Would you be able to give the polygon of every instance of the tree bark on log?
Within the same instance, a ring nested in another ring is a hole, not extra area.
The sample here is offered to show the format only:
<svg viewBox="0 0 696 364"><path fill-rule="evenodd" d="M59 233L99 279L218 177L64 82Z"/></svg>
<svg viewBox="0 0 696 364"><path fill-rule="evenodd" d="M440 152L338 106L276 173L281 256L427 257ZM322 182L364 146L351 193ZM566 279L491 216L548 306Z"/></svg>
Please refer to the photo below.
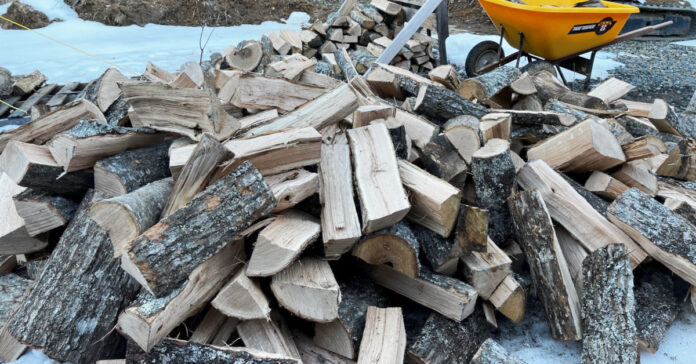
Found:
<svg viewBox="0 0 696 364"><path fill-rule="evenodd" d="M12 273L0 275L0 328L4 327L7 322L12 316L13 312L22 304L27 289L31 287L33 281Z"/></svg>
<svg viewBox="0 0 696 364"><path fill-rule="evenodd" d="M696 286L696 253L692 248L696 243L696 227L681 216L671 211L651 197L635 188L633 188L624 193L611 204L607 211L610 220L638 243L652 257L663 264L683 279Z"/></svg>
<svg viewBox="0 0 696 364"><path fill-rule="evenodd" d="M599 197L584 187L576 181L564 173L557 170L554 170L557 174L561 176L576 192L588 202L593 209L606 218L606 211L610 204L610 203L603 199Z"/></svg>
<svg viewBox="0 0 696 364"><path fill-rule="evenodd" d="M269 353L245 347L226 347L207 345L171 338L167 338L148 352L143 352L133 341L129 342L126 357L126 364L168 363L191 364L207 363L212 364L241 363L254 364L300 364L299 360L281 355Z"/></svg>
<svg viewBox="0 0 696 364"><path fill-rule="evenodd" d="M577 340L582 339L580 302L568 267L555 234L551 219L541 195L535 189L518 193L510 199L510 207L518 241L522 244L538 294L544 306L547 319L553 338L561 340Z"/></svg>
<svg viewBox="0 0 696 364"><path fill-rule="evenodd" d="M122 266L142 285L157 297L165 295L184 281L197 265L205 261L219 251L225 243L248 227L256 220L268 214L275 207L276 202L269 187L258 172L249 162L245 162L216 183L212 184L185 206L149 229L138 238L127 245L126 252L122 257Z"/></svg>
<svg viewBox="0 0 696 364"><path fill-rule="evenodd" d="M494 340L489 338L484 342L473 356L471 360L471 364L524 364L524 362L508 352L508 351Z"/></svg>
<svg viewBox="0 0 696 364"><path fill-rule="evenodd" d="M168 151L171 139L156 146L136 149L103 159L96 163L94 169L94 183L96 191L111 197L122 195L133 191L149 183L172 176L168 168Z"/></svg>
<svg viewBox="0 0 696 364"><path fill-rule="evenodd" d="M455 242L458 246L462 254L468 254L472 252L485 252L487 248L488 234L488 210L464 204L461 204L458 218L455 230Z"/></svg>
<svg viewBox="0 0 696 364"><path fill-rule="evenodd" d="M547 71L543 71L531 76L537 90L537 94L545 105L550 99L556 99L563 102L585 108L599 110L604 110L608 109L607 104L599 98L580 93L574 92L560 82L554 75Z"/></svg>
<svg viewBox="0 0 696 364"><path fill-rule="evenodd" d="M428 319L415 343L408 350L408 357L416 363L422 364L429 363L469 363L480 346L490 335L487 322L482 310L476 310L473 314L461 322L451 320L434 312Z"/></svg>
<svg viewBox="0 0 696 364"><path fill-rule="evenodd" d="M675 320L680 310L680 299L675 293L673 280L670 273L665 268L661 267L642 267L635 271L634 287L635 305L635 323L637 332L639 350L656 353L669 328Z"/></svg>
<svg viewBox="0 0 696 364"><path fill-rule="evenodd" d="M655 173L662 176L670 177L682 180L696 181L696 142L692 139L682 139L675 148L673 148L666 160L662 163Z"/></svg>
<svg viewBox="0 0 696 364"><path fill-rule="evenodd" d="M463 189L466 182L468 168L465 160L443 135L439 135L432 138L429 143L421 149L420 161L425 170L447 182L456 188Z"/></svg>
<svg viewBox="0 0 696 364"><path fill-rule="evenodd" d="M39 234L67 224L73 217L80 202L57 195L54 195L42 190L28 189L13 197L14 203L18 214L24 220L27 231L31 236L35 236Z"/></svg>
<svg viewBox="0 0 696 364"><path fill-rule="evenodd" d="M346 50L342 48L338 48L334 53L335 59L339 66L346 81L350 82L352 79L358 75L358 73L353 65L352 59ZM340 28L337 32L341 32Z"/></svg>
<svg viewBox="0 0 696 364"><path fill-rule="evenodd" d="M137 282L119 268L119 262L112 257L108 234L86 215L87 205L101 198L90 192L83 200L75 216L66 229L28 296L8 324L10 333L21 342L41 350L54 359L73 362L92 362L118 351L118 343L123 339L116 335L109 335L116 322L119 312L133 299L139 288Z"/></svg>
<svg viewBox="0 0 696 364"><path fill-rule="evenodd" d="M367 310L366 317L366 323L360 347L358 358L358 364L381 364L402 363L404 360L406 345L406 335L402 311L400 307L379 308L371 305Z"/></svg>
<svg viewBox="0 0 696 364"><path fill-rule="evenodd" d="M470 115L479 118L483 117L489 111L484 107L473 103L461 97L454 92L444 88L435 87L431 85L420 83L413 79L398 74L397 77L401 90L412 96L419 96L421 87L425 88L421 102L416 111L425 115L432 121L441 124L454 117L462 115Z"/></svg>
<svg viewBox="0 0 696 364"><path fill-rule="evenodd" d="M492 107L500 107L505 105L510 101L496 99L512 82L513 82L521 76L519 69L511 66L503 66L482 75L467 79L462 82L457 89L457 94L471 101L475 99Z"/></svg>
<svg viewBox="0 0 696 364"><path fill-rule="evenodd" d="M634 318L635 312L635 302L633 288L633 275L625 246L618 244L610 244L591 253L583 263L583 295L582 314L583 342L582 363L617 363L634 364L638 362L638 343Z"/></svg>
<svg viewBox="0 0 696 364"><path fill-rule="evenodd" d="M420 246L424 255L423 256L434 272L452 277L456 272L458 264L460 252L452 240L444 238L428 228L418 225L412 224L411 229L418 242L422 242Z"/></svg>
<svg viewBox="0 0 696 364"><path fill-rule="evenodd" d="M113 248L114 256L117 258L121 256L126 245L159 221L166 199L170 194L174 183L171 177L150 183L130 193L102 200L92 204L87 213L98 225L108 233Z"/></svg>
<svg viewBox="0 0 696 364"><path fill-rule="evenodd" d="M516 183L516 172L510 156L509 142L501 139L490 139L485 146L473 154L471 165L472 177L474 181L474 187L476 194L476 203L480 207L488 210L488 234L493 241L502 244L513 233L509 209L507 207L507 198L515 191Z"/></svg>

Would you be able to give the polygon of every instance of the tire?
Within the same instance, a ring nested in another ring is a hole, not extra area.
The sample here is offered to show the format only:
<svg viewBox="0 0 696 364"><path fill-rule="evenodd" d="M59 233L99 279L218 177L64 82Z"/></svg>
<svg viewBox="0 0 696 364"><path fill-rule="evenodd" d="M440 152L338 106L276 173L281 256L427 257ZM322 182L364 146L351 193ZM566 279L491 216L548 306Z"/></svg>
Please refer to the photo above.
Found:
<svg viewBox="0 0 696 364"><path fill-rule="evenodd" d="M493 62L497 62L499 51L501 55L500 58L504 57L504 53L497 42L491 41L482 41L473 47L467 56L465 64L465 70L468 77L474 77L483 74L477 70Z"/></svg>
<svg viewBox="0 0 696 364"><path fill-rule="evenodd" d="M527 72L531 75L534 75L542 71L547 71L554 75L557 79L558 76L554 65L547 61L543 60L535 60L520 68L521 72Z"/></svg>

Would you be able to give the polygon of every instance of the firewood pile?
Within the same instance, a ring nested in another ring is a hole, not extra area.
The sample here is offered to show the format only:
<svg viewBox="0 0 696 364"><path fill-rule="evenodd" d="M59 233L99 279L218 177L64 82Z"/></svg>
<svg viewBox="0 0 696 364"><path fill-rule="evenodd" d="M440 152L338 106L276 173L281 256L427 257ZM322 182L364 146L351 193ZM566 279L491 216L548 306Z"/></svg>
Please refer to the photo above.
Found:
<svg viewBox="0 0 696 364"><path fill-rule="evenodd" d="M350 54L340 47L342 80L321 73L300 54L289 54L255 72L262 60L235 64L235 52L227 52L216 68L189 64L174 75L150 63L141 78L130 79L111 68L89 85L82 98L43 114L15 130L0 134L0 205L4 221L0 228L0 360L11 361L32 347L57 360L78 363L225 363L402 363L520 363L491 337L500 320L523 321L527 302L541 302L553 339L582 342L582 362L636 363L639 350L655 352L679 310L678 286L696 284L696 94L687 109L679 114L661 99L649 104L622 99L633 87L612 77L588 93L573 92L542 65L523 72L506 66L479 77L461 80L451 65L435 67L427 78L397 66L376 64L363 78Z"/></svg>

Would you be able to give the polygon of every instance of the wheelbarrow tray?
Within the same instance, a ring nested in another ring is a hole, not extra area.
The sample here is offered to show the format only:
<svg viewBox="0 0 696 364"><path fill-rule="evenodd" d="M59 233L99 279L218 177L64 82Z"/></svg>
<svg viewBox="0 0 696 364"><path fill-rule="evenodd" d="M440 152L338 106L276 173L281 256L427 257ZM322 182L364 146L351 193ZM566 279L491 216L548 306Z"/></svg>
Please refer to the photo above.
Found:
<svg viewBox="0 0 696 364"><path fill-rule="evenodd" d="M478 0L499 32L504 28L503 35L509 44L519 49L520 39L520 33L524 34L521 51L525 52L550 61L557 60L610 42L616 38L630 15L639 12L638 8L632 6L602 1L606 7L573 7L582 0L522 0L527 4L519 4L504 0Z"/></svg>

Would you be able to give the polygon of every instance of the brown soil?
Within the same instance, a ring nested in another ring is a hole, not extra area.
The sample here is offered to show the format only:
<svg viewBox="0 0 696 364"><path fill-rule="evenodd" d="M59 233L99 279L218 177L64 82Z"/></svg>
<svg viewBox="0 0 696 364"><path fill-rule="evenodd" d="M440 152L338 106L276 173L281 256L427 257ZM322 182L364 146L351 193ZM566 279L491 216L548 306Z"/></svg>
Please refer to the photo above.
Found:
<svg viewBox="0 0 696 364"><path fill-rule="evenodd" d="M6 13L2 15L2 16L26 26L32 29L42 28L52 23L46 15L25 4L15 0L9 7ZM0 21L0 28L5 29L24 29L6 21Z"/></svg>
<svg viewBox="0 0 696 364"><path fill-rule="evenodd" d="M328 13L340 5L340 0L65 0L78 14L83 19L96 21L109 25L122 26L135 24L142 25L149 23L168 25L175 25L198 26L202 25L215 26L228 26L244 24L256 24L270 20L280 20L286 18L294 11L305 12L317 18L325 18Z"/></svg>

